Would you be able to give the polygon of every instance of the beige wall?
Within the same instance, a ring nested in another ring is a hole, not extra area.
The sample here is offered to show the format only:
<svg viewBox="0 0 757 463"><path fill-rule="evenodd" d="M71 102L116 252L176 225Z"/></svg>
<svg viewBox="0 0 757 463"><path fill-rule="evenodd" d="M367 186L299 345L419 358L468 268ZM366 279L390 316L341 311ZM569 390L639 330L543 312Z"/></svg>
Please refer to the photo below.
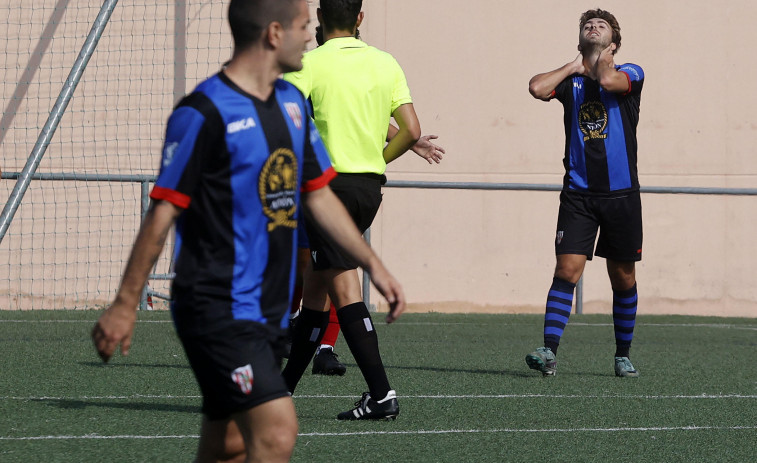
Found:
<svg viewBox="0 0 757 463"><path fill-rule="evenodd" d="M424 132L438 134L448 154L441 165L430 166L411 153L391 165L387 174L393 180L500 182L560 184L563 137L561 104L533 100L526 88L531 75L561 66L575 57L580 12L598 6L597 2L402 0L366 0L362 37L369 43L392 53L405 69ZM599 4L619 17L624 41L615 61L641 64L646 74L639 128L639 172L643 186L755 187L757 168L753 147L757 129L752 81L757 65L750 57L756 38L757 3L737 0L725 4L610 0ZM553 242L558 201L556 192L516 192L386 189L382 209L372 230L373 245L405 285L411 310L542 312L554 265ZM757 317L757 287L753 283L757 245L754 237L756 197L681 196L644 194L645 256L638 268L641 313L677 313ZM106 132L120 133L120 144L86 143L88 124L98 124L81 107L69 118L76 127L68 138L84 138L81 146L66 142L56 145L61 152L83 150L93 155L125 148L143 152L138 171L149 170L171 102L171 40L127 53L122 42L111 36L105 43L119 54L98 55L96 72L119 96L118 105L150 107L149 113L119 112L129 125L106 126ZM609 313L611 295L602 258L588 264L585 279L585 311ZM209 65L192 64L188 89L230 55L227 46L216 32ZM226 30L218 20L203 19L204 4L192 5L190 32ZM3 170L21 170L29 147L9 152L7 140L3 147ZM162 16L161 29L171 28L172 7L163 5L137 15ZM149 26L149 22L121 22L108 33L119 34ZM109 98L82 97L77 104L96 108ZM78 52L82 34L56 45ZM44 73L40 87L49 79L53 99L61 85ZM112 276L102 299L107 300L119 280ZM123 66L107 73L103 63L116 59ZM119 268L125 257L120 247L110 267ZM151 77L117 79L126 70ZM16 83L19 71L6 71L6 82ZM119 4L119 18L128 16L129 3ZM18 123L41 126L40 117L34 122L19 118ZM88 20L93 19L100 2L93 2ZM2 194L9 194L13 184L4 180ZM77 162L64 159L52 162L66 167ZM40 100L41 111L52 106L52 100ZM0 251L14 254L5 239ZM6 101L13 88L7 83L3 95ZM203 55L201 38L193 55ZM100 166L103 162L90 158L87 165ZM54 74L65 77L66 67ZM374 289L372 302L380 300ZM46 9L56 2L45 0Z"/></svg>
<svg viewBox="0 0 757 463"><path fill-rule="evenodd" d="M597 2L416 1L366 1L365 40L393 53L405 68L425 133L437 133L449 153L441 166L428 166L411 153L390 167L390 179L489 182L560 183L562 174L562 108L558 102L544 103L531 98L526 87L531 75L558 67L576 57L579 13L598 6ZM757 3L746 1L728 2L727 6L710 2L604 1L599 5L617 15L624 40L615 60L640 64L646 73L638 132L640 182L646 186L757 187L755 94L751 90L757 65L748 55L757 38L753 25L757 15ZM474 192L425 190L386 190L384 207L374 230L374 244L406 284L410 299L418 310L542 310L554 264L552 243L558 203L557 193ZM757 286L753 282L757 245L754 236L757 198L644 195L645 244L644 259L638 268L641 312L757 316ZM602 258L588 263L585 278L585 312L609 312L611 294Z"/></svg>

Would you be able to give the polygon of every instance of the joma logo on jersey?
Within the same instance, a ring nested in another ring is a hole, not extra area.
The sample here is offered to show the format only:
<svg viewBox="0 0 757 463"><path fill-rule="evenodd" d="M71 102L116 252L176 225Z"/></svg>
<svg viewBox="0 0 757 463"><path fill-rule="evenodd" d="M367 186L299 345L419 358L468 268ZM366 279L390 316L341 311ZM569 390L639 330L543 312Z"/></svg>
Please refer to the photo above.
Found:
<svg viewBox="0 0 757 463"><path fill-rule="evenodd" d="M240 131L249 129L255 127L256 123L252 117L248 117L248 118L232 122L227 125L227 133L232 134Z"/></svg>

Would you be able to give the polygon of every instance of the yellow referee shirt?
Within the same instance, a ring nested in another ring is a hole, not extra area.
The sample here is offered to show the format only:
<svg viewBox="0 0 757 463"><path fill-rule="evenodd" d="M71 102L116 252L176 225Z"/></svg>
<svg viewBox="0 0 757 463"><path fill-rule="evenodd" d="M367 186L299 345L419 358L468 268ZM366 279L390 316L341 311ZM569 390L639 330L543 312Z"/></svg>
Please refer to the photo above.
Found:
<svg viewBox="0 0 757 463"><path fill-rule="evenodd" d="M404 73L397 62L391 55L352 37L332 38L319 47L305 54L301 71L285 74L284 79L294 84L312 101L316 125L329 152L334 169L338 172L383 174L386 169L383 153L391 115L399 106L412 102Z"/></svg>

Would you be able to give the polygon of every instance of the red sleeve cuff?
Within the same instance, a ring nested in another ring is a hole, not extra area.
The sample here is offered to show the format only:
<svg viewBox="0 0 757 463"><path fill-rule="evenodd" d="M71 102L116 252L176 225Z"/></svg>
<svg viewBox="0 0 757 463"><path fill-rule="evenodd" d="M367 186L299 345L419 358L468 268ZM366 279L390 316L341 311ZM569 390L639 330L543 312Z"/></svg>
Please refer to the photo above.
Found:
<svg viewBox="0 0 757 463"><path fill-rule="evenodd" d="M187 209L191 202L191 198L186 195L167 188L160 187L155 185L150 195L150 198L156 200L165 200L183 209Z"/></svg>
<svg viewBox="0 0 757 463"><path fill-rule="evenodd" d="M330 183L330 182L337 174L333 167L328 167L330 168L322 173L322 175L305 183L301 187L301 192L306 193L322 188Z"/></svg>
<svg viewBox="0 0 757 463"><path fill-rule="evenodd" d="M618 71L621 72L626 76L628 84L628 90L625 92L621 94L624 96L630 94L630 93L632 89L632 84L631 79L629 74L623 71Z"/></svg>
<svg viewBox="0 0 757 463"><path fill-rule="evenodd" d="M550 94L548 98L550 99L555 97L556 93L556 90L553 90Z"/></svg>

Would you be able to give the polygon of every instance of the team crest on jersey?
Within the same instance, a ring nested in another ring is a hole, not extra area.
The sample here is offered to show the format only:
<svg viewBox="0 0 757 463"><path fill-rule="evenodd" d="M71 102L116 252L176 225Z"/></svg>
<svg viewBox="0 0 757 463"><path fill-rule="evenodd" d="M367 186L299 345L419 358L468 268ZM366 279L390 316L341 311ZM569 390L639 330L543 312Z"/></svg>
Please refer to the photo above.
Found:
<svg viewBox="0 0 757 463"><path fill-rule="evenodd" d="M264 214L272 221L267 225L269 233L280 226L294 229L298 225L295 219L297 186L298 165L296 156L292 151L286 148L279 148L271 154L264 165L259 178L259 193Z"/></svg>
<svg viewBox="0 0 757 463"><path fill-rule="evenodd" d="M303 122L302 111L301 113L300 107L297 103L289 102L285 102L284 106L289 116L293 122L297 129L301 129Z"/></svg>
<svg viewBox="0 0 757 463"><path fill-rule="evenodd" d="M584 135L584 142L593 139L606 139L608 135L603 133L607 126L608 122L608 115L606 109L602 103L598 101L590 101L581 105L578 114L578 121L580 129Z"/></svg>
<svg viewBox="0 0 757 463"><path fill-rule="evenodd" d="M252 368L250 364L248 364L234 370L231 375L233 381L239 386L241 391L245 394L249 395L252 391L253 382L254 378Z"/></svg>

